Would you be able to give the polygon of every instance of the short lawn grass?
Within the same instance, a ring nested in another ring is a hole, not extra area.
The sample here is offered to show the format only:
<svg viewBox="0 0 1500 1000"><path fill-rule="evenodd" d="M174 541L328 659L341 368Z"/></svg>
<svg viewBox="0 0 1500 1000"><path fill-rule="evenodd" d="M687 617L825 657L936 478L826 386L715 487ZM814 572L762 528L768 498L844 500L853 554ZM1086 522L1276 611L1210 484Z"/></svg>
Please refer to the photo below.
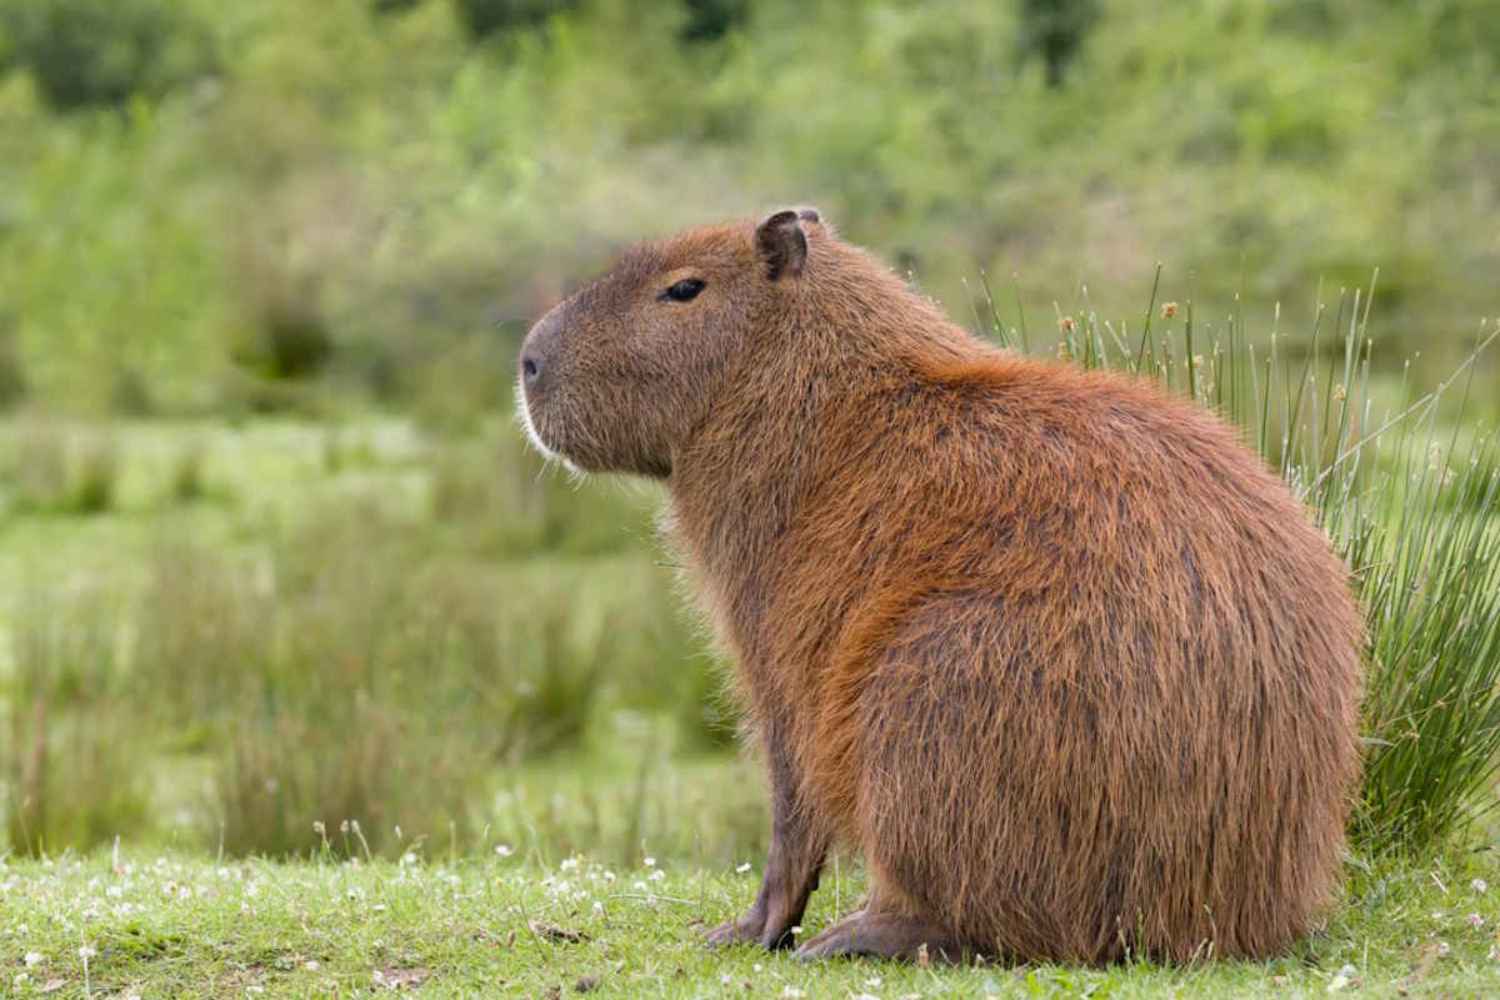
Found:
<svg viewBox="0 0 1500 1000"><path fill-rule="evenodd" d="M399 861L338 861L332 853L300 861L227 860L116 849L81 858L5 862L0 871L0 995L22 997L351 996L400 991L426 996L814 997L1059 996L1319 996L1341 992L1380 996L1500 996L1500 864L1492 851L1478 850L1423 863L1351 861L1344 899L1322 931L1282 958L1260 963L1208 961L1176 969L1140 962L1104 969L1040 966L921 967L866 960L808 964L748 947L710 952L700 942L705 929L749 904L760 873L746 864L718 871L682 870L655 860L636 870L618 870L578 857L547 867L501 846L490 858L441 859L412 852ZM809 934L858 903L862 881L845 863L829 872L805 923Z"/></svg>

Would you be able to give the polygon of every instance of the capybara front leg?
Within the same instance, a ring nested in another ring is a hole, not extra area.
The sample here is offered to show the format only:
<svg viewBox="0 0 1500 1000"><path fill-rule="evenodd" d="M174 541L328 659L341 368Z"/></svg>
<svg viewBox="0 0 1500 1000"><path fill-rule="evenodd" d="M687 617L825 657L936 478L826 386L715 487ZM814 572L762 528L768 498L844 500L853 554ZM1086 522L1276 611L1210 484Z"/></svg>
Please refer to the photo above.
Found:
<svg viewBox="0 0 1500 1000"><path fill-rule="evenodd" d="M764 878L755 902L745 914L714 929L706 939L711 946L737 943L756 942L769 950L790 947L793 943L793 929L801 919L811 894L817 887L819 875L828 847L828 837L814 827L798 804L795 772L784 742L769 733L765 741L770 774L773 818L771 843Z"/></svg>

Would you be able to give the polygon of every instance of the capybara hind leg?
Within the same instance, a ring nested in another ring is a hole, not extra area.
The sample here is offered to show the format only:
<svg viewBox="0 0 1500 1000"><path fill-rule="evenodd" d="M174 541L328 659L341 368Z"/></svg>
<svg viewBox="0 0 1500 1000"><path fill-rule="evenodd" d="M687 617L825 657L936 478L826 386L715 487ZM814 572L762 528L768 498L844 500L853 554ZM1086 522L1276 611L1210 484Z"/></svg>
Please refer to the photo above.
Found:
<svg viewBox="0 0 1500 1000"><path fill-rule="evenodd" d="M792 928L799 923L812 892L816 889L822 864L828 848L828 838L815 826L796 800L796 781L786 740L773 740L768 729L766 744L771 783L773 821L771 842L764 879L755 901L746 913L717 927L708 934L707 942L711 947L743 943L757 943L768 949L786 948L793 944Z"/></svg>
<svg viewBox="0 0 1500 1000"><path fill-rule="evenodd" d="M969 953L958 939L944 928L920 918L865 908L838 922L805 943L795 954L798 959L807 960L859 955L916 961L925 952L929 960L956 963L962 961Z"/></svg>

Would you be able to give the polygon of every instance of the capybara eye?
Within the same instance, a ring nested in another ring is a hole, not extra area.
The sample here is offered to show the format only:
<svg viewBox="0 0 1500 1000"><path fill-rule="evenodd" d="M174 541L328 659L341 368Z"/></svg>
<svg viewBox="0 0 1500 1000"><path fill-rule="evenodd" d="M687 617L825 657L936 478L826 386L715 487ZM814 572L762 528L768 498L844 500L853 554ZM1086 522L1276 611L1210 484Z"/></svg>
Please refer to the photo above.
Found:
<svg viewBox="0 0 1500 1000"><path fill-rule="evenodd" d="M689 301L697 296L703 290L705 283L700 279L684 279L673 284L662 294L661 298L679 302Z"/></svg>

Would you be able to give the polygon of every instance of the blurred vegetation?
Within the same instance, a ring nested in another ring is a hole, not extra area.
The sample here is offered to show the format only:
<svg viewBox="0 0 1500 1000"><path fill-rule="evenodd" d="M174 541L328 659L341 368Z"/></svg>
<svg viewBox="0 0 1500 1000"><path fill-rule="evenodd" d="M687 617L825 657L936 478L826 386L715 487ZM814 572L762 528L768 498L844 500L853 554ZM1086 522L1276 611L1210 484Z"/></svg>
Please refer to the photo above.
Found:
<svg viewBox="0 0 1500 1000"><path fill-rule="evenodd" d="M27 70L51 106L63 111L93 106L121 106L136 97L153 99L214 70L213 38L194 12L177 11L169 0L37 0L9 3L0 8L0 25L6 33L11 65Z"/></svg>
<svg viewBox="0 0 1500 1000"><path fill-rule="evenodd" d="M1500 240L1482 221L1500 211L1500 21L1490 0L1441 0L1419 5L1331 0L1268 4L1229 0L1162 7L1133 0L932 5L838 0L682 0L648 5L612 0L263 0L227 8L201 0L0 0L0 295L15 331L0 334L0 386L76 411L106 410L125 398L169 412L309 410L308 396L277 384L319 376L361 397L398 405L436 394L448 410L490 409L509 375L511 350L526 321L625 242L691 222L811 200L852 238L882 249L961 317L970 314L975 274L1019 275L1020 296L1034 316L1087 299L1106 315L1125 315L1162 259L1176 297L1227 310L1235 297L1306 307L1315 288L1356 287L1380 267L1378 331L1433 378L1462 355L1458 336L1492 308Z"/></svg>
<svg viewBox="0 0 1500 1000"><path fill-rule="evenodd" d="M1500 20L1491 1L1144 4L1143 0L922 4L907 0L342 0L217 4L204 0L0 0L0 565L0 813L10 849L40 853L134 834L246 854L319 848L398 855L417 842L488 846L497 836L543 858L589 848L634 863L645 850L735 863L764 847L764 801L748 766L728 762L734 726L715 663L654 540L655 487L569 480L528 453L509 417L516 345L530 321L628 241L709 219L805 202L915 276L954 316L1019 349L1144 370L1228 413L1311 504L1354 565L1372 626L1371 763L1357 829L1368 847L1432 844L1492 806L1500 717L1497 352L1482 352L1436 400L1422 395L1469 357L1499 269L1500 125Z"/></svg>
<svg viewBox="0 0 1500 1000"><path fill-rule="evenodd" d="M452 837L470 845L488 828L539 851L537 823L566 845L607 839L621 857L633 857L647 819L663 851L671 842L659 788L690 797L660 765L726 750L734 728L716 702L718 674L680 611L670 572L654 564L650 541L653 495L641 489L583 490L541 467L506 422L469 437L416 435L408 425L254 425L243 431L213 431L174 424L124 424L111 429L35 417L0 427L0 540L0 705L11 724L0 751L0 809L12 848L34 852L103 842L119 833L168 835L236 853L292 853L310 846L314 821L330 830L354 820L362 831L354 850L399 854L417 837ZM591 787L583 814L538 794L542 814L518 811L533 766L556 768L561 754L606 761L620 770L618 791ZM759 842L761 806L748 785L745 830L713 853Z"/></svg>

